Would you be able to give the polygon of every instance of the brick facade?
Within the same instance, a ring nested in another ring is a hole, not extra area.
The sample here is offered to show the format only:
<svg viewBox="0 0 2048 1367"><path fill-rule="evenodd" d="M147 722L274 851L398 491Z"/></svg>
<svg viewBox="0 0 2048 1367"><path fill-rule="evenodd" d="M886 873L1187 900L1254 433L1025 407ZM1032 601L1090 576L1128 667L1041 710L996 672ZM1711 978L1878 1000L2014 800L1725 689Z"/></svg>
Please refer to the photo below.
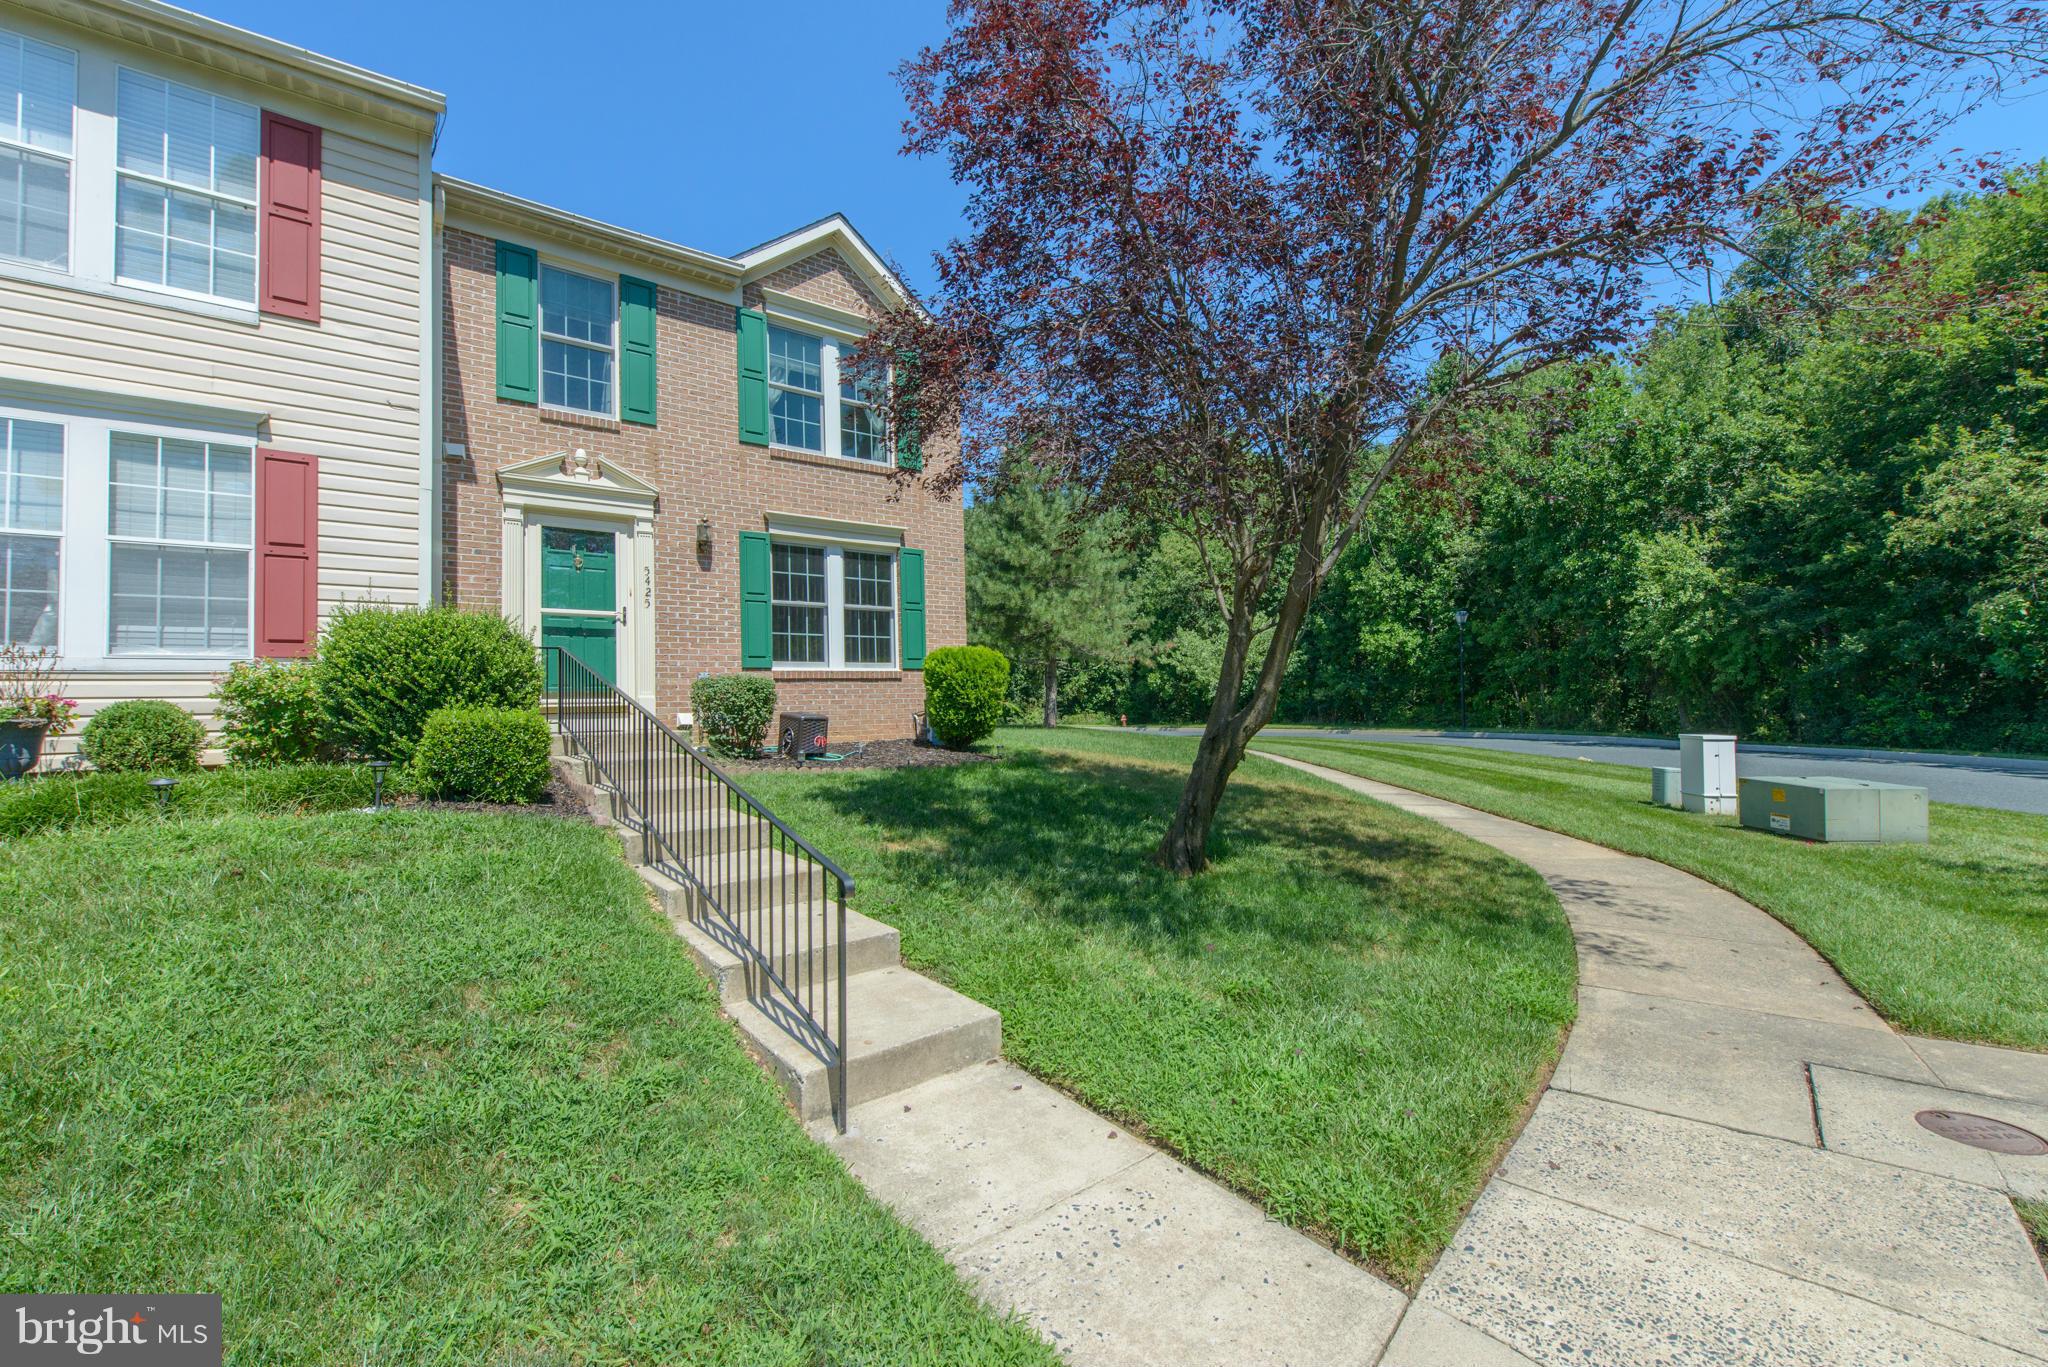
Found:
<svg viewBox="0 0 2048 1367"><path fill-rule="evenodd" d="M655 486L654 555L655 710L667 720L688 709L690 684L701 672L730 673L740 668L738 533L762 530L770 510L903 529L904 544L925 554L928 647L965 642L963 514L958 495L941 496L891 470L832 457L743 445L739 440L733 304L662 286L657 303L658 425L651 428L555 412L495 396L496 283L494 239L451 227L443 232L443 440L464 453L443 458L443 594L451 604L494 611L501 609L503 503L495 472L514 463L577 447ZM776 671L779 708L826 713L836 740L904 738L924 701L921 672L891 671ZM852 268L829 246L746 286L750 306L764 285L812 302L873 317L882 306ZM700 518L712 526L712 550L700 555L696 534Z"/></svg>

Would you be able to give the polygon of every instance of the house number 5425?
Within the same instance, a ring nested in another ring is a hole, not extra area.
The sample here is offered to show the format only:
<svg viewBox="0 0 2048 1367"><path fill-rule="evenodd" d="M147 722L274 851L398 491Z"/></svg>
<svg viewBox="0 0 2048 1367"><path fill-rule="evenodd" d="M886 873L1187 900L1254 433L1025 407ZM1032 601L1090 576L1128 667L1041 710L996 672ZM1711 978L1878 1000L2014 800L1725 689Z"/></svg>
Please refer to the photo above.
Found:
<svg viewBox="0 0 2048 1367"><path fill-rule="evenodd" d="M652 586L651 567L643 566L643 606L651 609L652 595Z"/></svg>

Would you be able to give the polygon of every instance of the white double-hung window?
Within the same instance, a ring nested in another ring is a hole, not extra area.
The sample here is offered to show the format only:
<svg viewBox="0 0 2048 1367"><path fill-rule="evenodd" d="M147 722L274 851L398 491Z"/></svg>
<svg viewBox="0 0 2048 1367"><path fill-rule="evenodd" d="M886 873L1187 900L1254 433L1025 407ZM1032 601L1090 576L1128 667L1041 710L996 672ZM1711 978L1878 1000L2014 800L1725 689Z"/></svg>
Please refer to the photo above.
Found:
<svg viewBox="0 0 2048 1367"><path fill-rule="evenodd" d="M819 452L825 451L824 412L823 344L819 338L773 325L768 329L768 374L774 443L800 450Z"/></svg>
<svg viewBox="0 0 2048 1367"><path fill-rule="evenodd" d="M111 654L246 655L250 644L250 584L253 502L252 452L249 447L116 431L111 435L109 649Z"/></svg>
<svg viewBox="0 0 2048 1367"><path fill-rule="evenodd" d="M893 552L778 540L771 546L771 596L773 665L792 668L890 668L896 661L896 557Z"/></svg>
<svg viewBox="0 0 2048 1367"><path fill-rule="evenodd" d="M0 643L53 649L56 645L65 430L61 424L0 417Z"/></svg>
<svg viewBox="0 0 2048 1367"><path fill-rule="evenodd" d="M256 238L259 113L255 107L126 68L119 71L115 278L237 304L254 305L256 295Z"/></svg>
<svg viewBox="0 0 2048 1367"><path fill-rule="evenodd" d="M890 461L881 418L870 386L856 382L843 359L851 355L855 344L772 324L768 327L768 375L773 444L795 450L834 455L867 463L886 464Z"/></svg>
<svg viewBox="0 0 2048 1367"><path fill-rule="evenodd" d="M613 415L617 312L613 282L542 265L540 269L541 401L547 406L607 417Z"/></svg>
<svg viewBox="0 0 2048 1367"><path fill-rule="evenodd" d="M71 51L0 30L0 257L68 271L69 267L76 59Z"/></svg>

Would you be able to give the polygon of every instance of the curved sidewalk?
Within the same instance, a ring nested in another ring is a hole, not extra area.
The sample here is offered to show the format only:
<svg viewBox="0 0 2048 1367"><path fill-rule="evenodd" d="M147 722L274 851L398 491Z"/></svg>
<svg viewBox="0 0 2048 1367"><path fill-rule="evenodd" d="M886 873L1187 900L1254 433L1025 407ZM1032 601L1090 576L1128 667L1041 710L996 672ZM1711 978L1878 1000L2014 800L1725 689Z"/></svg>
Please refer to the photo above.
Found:
<svg viewBox="0 0 2048 1367"><path fill-rule="evenodd" d="M1914 1121L1927 1109L1987 1115L2048 1135L2048 1056L1902 1036L1877 1017L1818 954L1774 919L1731 893L1667 866L1434 798L1274 754L1264 757L1444 824L1533 866L1556 892L1572 924L1580 965L1580 1014L1548 1091L1405 1317L1380 1367L1519 1367L1523 1364L1984 1364L2048 1364L2048 1281L2007 1194L2048 1200L2048 1157L1998 1154L1934 1135Z"/></svg>

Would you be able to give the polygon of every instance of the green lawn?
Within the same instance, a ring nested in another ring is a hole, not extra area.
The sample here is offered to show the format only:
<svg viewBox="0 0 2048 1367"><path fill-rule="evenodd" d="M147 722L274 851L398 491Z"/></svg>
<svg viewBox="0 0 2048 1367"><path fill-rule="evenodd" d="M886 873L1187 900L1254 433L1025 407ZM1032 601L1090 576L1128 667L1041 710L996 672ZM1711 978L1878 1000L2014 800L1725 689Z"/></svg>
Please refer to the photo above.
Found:
<svg viewBox="0 0 2048 1367"><path fill-rule="evenodd" d="M2015 1205L2022 1220L2033 1237L2036 1247L2044 1259L2048 1259L2048 1202L2038 1202L2016 1199Z"/></svg>
<svg viewBox="0 0 2048 1367"><path fill-rule="evenodd" d="M547 818L420 814L193 817L0 841L0 1289L208 1290L224 1296L230 1363L397 1364L1043 1364L1058 1358L1028 1331L979 1307L941 1258L878 1205L796 1125L603 831Z"/></svg>
<svg viewBox="0 0 2048 1367"><path fill-rule="evenodd" d="M1548 888L1527 868L1432 824L1257 761L1232 784L1223 806L1210 871L1180 882L1148 860L1172 809L1194 742L1097 731L999 732L1005 762L935 769L753 772L746 779L782 816L856 875L860 909L901 929L905 959L1002 1012L1007 1056L1261 1201L1270 1212L1412 1284L1450 1236L1555 1054L1574 1009L1574 956L1565 920Z"/></svg>
<svg viewBox="0 0 2048 1367"><path fill-rule="evenodd" d="M1645 769L1459 747L1269 738L1258 746L1438 796L1671 864L1730 889L1777 916L1825 955L1888 1020L1913 1033L2048 1050L2048 818L1973 807L1934 805L1929 845L1866 846L1809 844L1740 828L1733 817L1707 818L1650 805Z"/></svg>

